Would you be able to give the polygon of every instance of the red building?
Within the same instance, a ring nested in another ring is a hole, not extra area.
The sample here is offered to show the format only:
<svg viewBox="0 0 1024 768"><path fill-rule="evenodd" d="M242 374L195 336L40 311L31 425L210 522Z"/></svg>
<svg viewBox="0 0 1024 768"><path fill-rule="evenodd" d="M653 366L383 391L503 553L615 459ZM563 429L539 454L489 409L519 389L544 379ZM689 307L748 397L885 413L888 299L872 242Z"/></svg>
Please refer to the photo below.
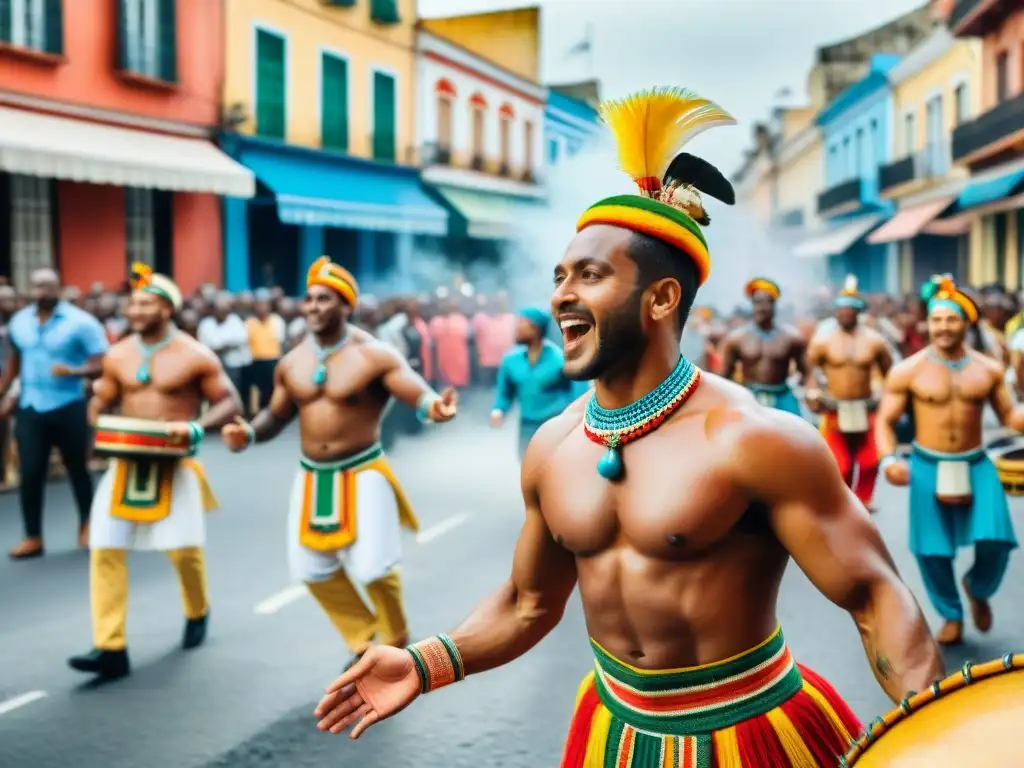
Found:
<svg viewBox="0 0 1024 768"><path fill-rule="evenodd" d="M33 269L50 265L60 270L66 284L87 288L97 281L112 289L124 283L130 262L141 261L175 277L185 292L206 281L222 284L222 196L250 197L255 189L252 174L222 153L210 140L220 121L224 31L222 3L212 0L5 0L0 3L0 272L22 289Z"/></svg>

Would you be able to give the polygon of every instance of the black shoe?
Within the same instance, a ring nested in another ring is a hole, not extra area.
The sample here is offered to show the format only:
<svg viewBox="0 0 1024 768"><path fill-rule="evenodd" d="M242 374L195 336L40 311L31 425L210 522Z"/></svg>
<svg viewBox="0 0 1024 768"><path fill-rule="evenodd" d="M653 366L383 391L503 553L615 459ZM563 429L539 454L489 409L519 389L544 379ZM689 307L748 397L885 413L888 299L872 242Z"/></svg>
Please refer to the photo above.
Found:
<svg viewBox="0 0 1024 768"><path fill-rule="evenodd" d="M209 610L203 616L196 619L188 619L185 625L182 642L182 648L186 650L197 648L205 642L209 614Z"/></svg>
<svg viewBox="0 0 1024 768"><path fill-rule="evenodd" d="M130 672L129 658L126 650L113 651L107 650L94 649L87 654L71 657L68 661L70 667L81 672L94 674L103 679L110 680L126 677Z"/></svg>

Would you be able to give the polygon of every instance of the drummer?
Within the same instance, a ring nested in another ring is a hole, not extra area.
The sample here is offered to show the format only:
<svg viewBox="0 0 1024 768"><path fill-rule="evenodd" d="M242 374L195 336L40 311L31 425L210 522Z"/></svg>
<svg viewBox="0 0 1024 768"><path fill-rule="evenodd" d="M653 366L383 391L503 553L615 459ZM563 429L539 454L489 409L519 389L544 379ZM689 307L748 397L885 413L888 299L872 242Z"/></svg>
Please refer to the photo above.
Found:
<svg viewBox="0 0 1024 768"><path fill-rule="evenodd" d="M954 561L959 547L974 545L975 562L963 581L974 624L981 633L989 631L994 619L989 602L1004 576L1010 554L1017 544L1006 498L997 471L982 445L982 421L985 404L989 402L1003 425L1024 432L1024 406L1014 406L1003 380L1003 367L993 359L965 346L966 329L978 319L978 307L947 277L930 280L921 293L927 302L930 345L895 366L889 374L876 425L876 440L885 477L892 485L910 485L910 547L917 560L928 596L944 623L936 636L939 643L951 645L962 642L964 612L954 575ZM896 456L895 425L909 404L913 405L915 430L913 450L909 463Z"/></svg>
<svg viewBox="0 0 1024 768"><path fill-rule="evenodd" d="M182 643L184 649L196 648L205 640L209 611L203 548L205 541L204 512L217 507L201 466L194 458L153 459L151 454L138 454L127 446L101 479L93 502L89 544L93 650L69 660L70 667L111 680L130 673L125 634L128 589L127 550L154 550L166 552L178 574L186 618ZM218 426L241 413L240 397L215 354L175 327L171 319L182 303L181 290L168 278L138 264L131 270L132 293L126 314L133 333L112 347L103 360L101 377L95 382L89 409L90 424L102 423L104 411L119 404L121 416L140 420L137 428L125 433L124 444L143 436L149 445L164 440L164 447L182 445L181 454L191 456L208 428ZM211 405L203 416L198 416L203 400Z"/></svg>

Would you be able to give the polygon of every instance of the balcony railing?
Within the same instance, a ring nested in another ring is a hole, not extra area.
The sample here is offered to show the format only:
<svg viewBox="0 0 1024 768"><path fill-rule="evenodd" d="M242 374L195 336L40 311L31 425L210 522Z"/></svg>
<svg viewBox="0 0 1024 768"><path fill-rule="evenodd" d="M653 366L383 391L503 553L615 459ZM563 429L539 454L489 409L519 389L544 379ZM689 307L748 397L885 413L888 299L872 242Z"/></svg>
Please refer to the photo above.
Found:
<svg viewBox="0 0 1024 768"><path fill-rule="evenodd" d="M921 151L879 167L879 185L881 192L915 180L920 180L940 178L948 173L950 163L949 145L942 143L928 145Z"/></svg>
<svg viewBox="0 0 1024 768"><path fill-rule="evenodd" d="M823 214L851 203L859 203L862 198L863 181L859 179L852 179L835 185L825 190L818 195L818 213Z"/></svg>
<svg viewBox="0 0 1024 768"><path fill-rule="evenodd" d="M1024 91L1015 97L999 104L977 118L954 129L952 146L953 150L952 155L954 160L961 160L1021 131L1024 126Z"/></svg>
<svg viewBox="0 0 1024 768"><path fill-rule="evenodd" d="M895 187L913 180L916 176L916 157L911 155L879 167L879 186L882 191Z"/></svg>
<svg viewBox="0 0 1024 768"><path fill-rule="evenodd" d="M422 166L441 165L450 165L452 161L452 153L450 147L441 145L435 142L427 142L422 148L420 161Z"/></svg>
<svg viewBox="0 0 1024 768"><path fill-rule="evenodd" d="M1018 0L958 0L950 14L947 24L948 28L956 37L976 37L983 36L1000 26Z"/></svg>

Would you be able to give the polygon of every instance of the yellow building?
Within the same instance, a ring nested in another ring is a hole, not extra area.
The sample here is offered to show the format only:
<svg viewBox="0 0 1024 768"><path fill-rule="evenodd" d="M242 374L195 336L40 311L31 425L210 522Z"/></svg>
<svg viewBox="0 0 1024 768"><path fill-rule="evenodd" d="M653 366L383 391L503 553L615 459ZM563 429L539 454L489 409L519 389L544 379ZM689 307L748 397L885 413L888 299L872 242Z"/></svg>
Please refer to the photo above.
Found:
<svg viewBox="0 0 1024 768"><path fill-rule="evenodd" d="M967 179L967 173L952 164L951 136L954 129L977 113L981 104L980 76L981 72L980 45L972 41L958 41L941 26L888 73L893 91L894 136L893 160L879 168L879 186L881 196L896 203L897 212L885 225L868 237L871 243L897 243L899 248L900 288L911 293L934 273L952 273L960 280L969 279L969 222L961 218L938 218L952 208Z"/></svg>
<svg viewBox="0 0 1024 768"><path fill-rule="evenodd" d="M421 27L528 81L538 83L540 71L540 11L538 6L518 9L422 20Z"/></svg>
<svg viewBox="0 0 1024 768"><path fill-rule="evenodd" d="M224 147L257 175L260 193L251 203L226 202L226 284L232 291L277 284L290 292L301 289L307 267L323 253L355 273L364 290L386 285L389 292L404 287L394 281L407 272L414 235L445 235L449 213L421 189L415 165L415 0L225 0L225 35L224 112L230 133L223 140Z"/></svg>

